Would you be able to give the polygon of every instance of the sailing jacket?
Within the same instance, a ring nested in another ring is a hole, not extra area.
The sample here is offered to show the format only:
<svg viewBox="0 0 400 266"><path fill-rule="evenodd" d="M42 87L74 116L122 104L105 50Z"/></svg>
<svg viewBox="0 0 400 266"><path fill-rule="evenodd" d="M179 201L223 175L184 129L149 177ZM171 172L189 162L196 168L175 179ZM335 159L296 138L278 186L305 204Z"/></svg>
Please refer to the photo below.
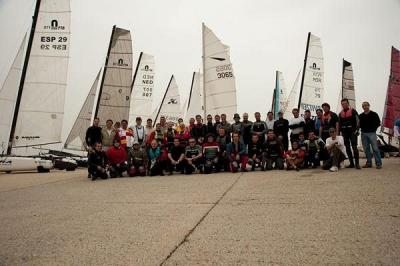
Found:
<svg viewBox="0 0 400 266"><path fill-rule="evenodd" d="M97 126L91 126L87 129L85 139L86 143L88 146L92 146L97 142L101 143L102 141L102 128Z"/></svg>
<svg viewBox="0 0 400 266"><path fill-rule="evenodd" d="M113 165L125 163L127 159L127 154L124 148L121 146L117 148L113 146L107 150L107 156L110 164Z"/></svg>

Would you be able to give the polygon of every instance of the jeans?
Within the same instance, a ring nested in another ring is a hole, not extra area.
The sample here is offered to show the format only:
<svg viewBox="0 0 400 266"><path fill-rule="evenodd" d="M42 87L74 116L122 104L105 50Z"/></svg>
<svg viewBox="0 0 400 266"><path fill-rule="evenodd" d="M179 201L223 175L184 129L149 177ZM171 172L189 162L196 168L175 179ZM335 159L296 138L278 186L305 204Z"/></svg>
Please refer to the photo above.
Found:
<svg viewBox="0 0 400 266"><path fill-rule="evenodd" d="M367 163L368 165L372 165L372 159L371 146L375 158L375 162L377 166L381 166L382 164L380 153L377 142L377 136L375 132L370 132L372 133L362 133L361 136L362 143L365 154L367 159Z"/></svg>

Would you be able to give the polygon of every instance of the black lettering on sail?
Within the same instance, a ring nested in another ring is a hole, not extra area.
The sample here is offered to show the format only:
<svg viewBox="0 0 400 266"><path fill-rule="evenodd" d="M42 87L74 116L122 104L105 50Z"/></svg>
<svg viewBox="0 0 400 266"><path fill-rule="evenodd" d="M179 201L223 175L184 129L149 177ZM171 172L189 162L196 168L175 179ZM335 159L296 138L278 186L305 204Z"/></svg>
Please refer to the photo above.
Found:
<svg viewBox="0 0 400 266"><path fill-rule="evenodd" d="M118 65L123 65L123 59L119 59L118 61Z"/></svg>
<svg viewBox="0 0 400 266"><path fill-rule="evenodd" d="M316 69L316 63L313 63L312 68L315 69Z"/></svg>
<svg viewBox="0 0 400 266"><path fill-rule="evenodd" d="M56 20L52 20L51 22L51 26L52 28L56 28L57 30L58 26L58 21Z"/></svg>

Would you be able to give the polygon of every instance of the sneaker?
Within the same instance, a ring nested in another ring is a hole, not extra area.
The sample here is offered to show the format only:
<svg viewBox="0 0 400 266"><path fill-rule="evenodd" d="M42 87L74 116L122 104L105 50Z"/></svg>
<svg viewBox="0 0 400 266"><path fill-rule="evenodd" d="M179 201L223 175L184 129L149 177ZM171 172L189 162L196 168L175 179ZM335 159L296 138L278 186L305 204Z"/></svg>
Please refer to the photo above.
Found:
<svg viewBox="0 0 400 266"><path fill-rule="evenodd" d="M338 167L334 166L333 166L328 170L331 172L337 172L338 171Z"/></svg>
<svg viewBox="0 0 400 266"><path fill-rule="evenodd" d="M377 165L376 168L377 169L381 169L383 167L381 165Z"/></svg>

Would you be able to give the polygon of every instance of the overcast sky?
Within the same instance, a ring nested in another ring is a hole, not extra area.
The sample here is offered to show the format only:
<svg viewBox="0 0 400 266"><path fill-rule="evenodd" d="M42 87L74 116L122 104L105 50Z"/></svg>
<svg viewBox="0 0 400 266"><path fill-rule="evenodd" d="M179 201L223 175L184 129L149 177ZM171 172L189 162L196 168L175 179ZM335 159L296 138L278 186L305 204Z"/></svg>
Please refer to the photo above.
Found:
<svg viewBox="0 0 400 266"><path fill-rule="evenodd" d="M307 33L310 31L321 38L325 62L325 100L336 109L339 90L341 86L341 74L342 58L352 62L355 76L356 97L358 110L362 100L366 100L372 102L372 108L382 115L389 73L391 45L400 48L400 0L333 0L329 1L313 0L282 0L278 1L262 0L141 0L72 0L72 39L70 56L69 77L65 109L64 138L66 137L99 69L104 62L111 31L113 24L131 30L133 39L134 61L136 62L140 51L155 55L156 64L155 101L160 101L172 73L176 76L182 99L186 98L190 88L192 72L201 68L201 22L205 22L223 42L231 47L231 56L237 84L238 109L241 113L259 111L265 113L270 108L276 70L282 71L289 91L303 63ZM0 84L2 84L22 39L30 24L34 8L35 0L0 0Z"/></svg>

